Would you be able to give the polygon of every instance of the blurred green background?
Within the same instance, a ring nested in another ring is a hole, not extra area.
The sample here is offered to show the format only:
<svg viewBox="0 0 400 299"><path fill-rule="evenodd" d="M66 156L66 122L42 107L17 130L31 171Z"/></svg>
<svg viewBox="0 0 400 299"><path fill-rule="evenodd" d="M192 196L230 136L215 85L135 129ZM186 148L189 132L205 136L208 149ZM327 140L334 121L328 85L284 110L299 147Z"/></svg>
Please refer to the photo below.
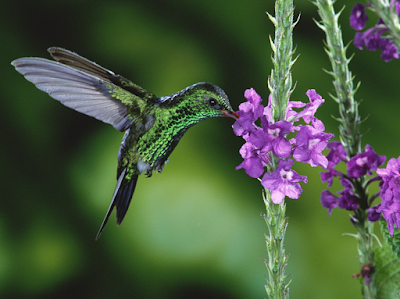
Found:
<svg viewBox="0 0 400 299"><path fill-rule="evenodd" d="M30 56L49 57L46 49L51 46L60 46L76 52L130 79L160 96L170 94L198 81L214 82L225 90L235 110L243 100L243 91L253 86L264 99L268 98L267 78L272 65L268 36L274 34L274 29L264 11L274 12L274 1L215 0L199 1L172 0L168 1L45 0L29 1L2 1L0 11L1 141L0 156L2 169L0 223L0 298L265 298L264 277L266 270L261 259L267 257L263 234L267 229L260 214L264 211L260 182L233 168L242 162L238 151L244 141L232 133L232 120L224 118L208 120L190 129L171 156L162 174L156 174L151 178L140 177L130 209L122 225L117 228L114 214L98 242L94 239L109 205L116 181L117 154L122 134L110 126L66 108L36 88L13 69L9 62L19 57ZM302 184L304 192L299 200L287 200L287 215L290 219L285 242L289 261L286 273L291 275L290 295L294 298L361 298L359 282L350 276L359 271L355 238L341 234L355 232L348 219L348 211L335 210L330 218L319 202L320 192L327 186L320 183L319 168L296 164L297 172L308 176L308 184ZM350 66L357 81L363 82L355 98L361 100L360 113L366 120L363 124L363 145L370 143L377 152L390 158L399 156L398 121L398 80L399 60L384 64L379 53L360 51L350 44L348 54L356 53ZM293 79L298 82L292 100L308 101L305 91L313 87L327 100L316 115L325 122L327 131L337 134L337 106L329 96L333 89L331 77L322 71L331 67L323 48L324 36L311 19L319 19L316 9L309 1L295 1L296 14L302 13L294 32L294 43L300 56L293 68ZM355 36L348 22L350 11L356 1L337 1L336 11L346 4L341 20L345 43Z"/></svg>

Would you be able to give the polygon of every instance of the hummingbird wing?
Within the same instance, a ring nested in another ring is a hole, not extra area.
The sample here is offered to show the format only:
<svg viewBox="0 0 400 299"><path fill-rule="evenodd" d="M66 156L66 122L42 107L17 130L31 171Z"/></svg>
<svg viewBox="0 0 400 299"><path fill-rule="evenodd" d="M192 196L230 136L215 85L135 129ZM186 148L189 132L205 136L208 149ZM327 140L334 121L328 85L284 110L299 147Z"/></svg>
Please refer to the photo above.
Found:
<svg viewBox="0 0 400 299"><path fill-rule="evenodd" d="M94 117L106 123L113 125L117 130L124 131L134 122L146 105L146 103L152 101L156 102L158 98L153 94L143 89L126 79L72 52L58 48L50 48L49 51L57 61L53 61L41 58L21 58L13 61L12 64L27 80L35 84L37 88L41 89L66 106L84 114Z"/></svg>
<svg viewBox="0 0 400 299"><path fill-rule="evenodd" d="M105 81L107 81L116 85L135 95L148 101L158 101L158 97L157 97L152 93L129 80L79 55L75 53L65 49L57 47L51 47L47 50L55 60L63 64L68 65L77 69L88 73Z"/></svg>

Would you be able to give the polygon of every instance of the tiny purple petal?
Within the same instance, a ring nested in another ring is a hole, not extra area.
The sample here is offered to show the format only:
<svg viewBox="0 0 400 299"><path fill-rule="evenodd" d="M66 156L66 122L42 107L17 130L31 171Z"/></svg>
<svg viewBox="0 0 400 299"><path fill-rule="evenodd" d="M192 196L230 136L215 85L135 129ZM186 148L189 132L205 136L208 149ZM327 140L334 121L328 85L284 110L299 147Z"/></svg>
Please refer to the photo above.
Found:
<svg viewBox="0 0 400 299"><path fill-rule="evenodd" d="M358 30L362 30L365 26L368 19L368 17L365 12L365 6L359 3L357 3L353 8L351 12L350 19L350 24L353 29Z"/></svg>
<svg viewBox="0 0 400 299"><path fill-rule="evenodd" d="M360 200L353 192L353 186L351 182L347 179L343 177L339 179L341 183L344 188L345 189L337 192L342 195L339 198L339 202L338 204L339 208L349 210L356 210L358 207L359 202L360 204Z"/></svg>
<svg viewBox="0 0 400 299"><path fill-rule="evenodd" d="M292 110L287 112L291 115L291 118L286 117L286 119L296 121L300 119L301 117L308 125L312 119L318 108L320 106L324 103L325 100L318 94L316 92L314 89L311 89L306 92L306 94L308 97L310 102L306 104L306 106L303 110L298 113L294 114L293 114Z"/></svg>
<svg viewBox="0 0 400 299"><path fill-rule="evenodd" d="M377 210L380 206L381 205L376 205L374 206L373 206L368 209L367 210L368 216L368 220L372 222L378 221L379 220L381 216L379 212L377 212Z"/></svg>
<svg viewBox="0 0 400 299"><path fill-rule="evenodd" d="M236 136L242 136L254 130L255 130L253 115L244 112L240 110L237 112L239 115L239 117L232 126L234 132Z"/></svg>
<svg viewBox="0 0 400 299"><path fill-rule="evenodd" d="M251 103L253 107L252 111L254 114L255 119L257 119L263 114L264 110L264 108L262 104L261 106L262 100L262 99L253 88L251 88L246 90L244 95L247 100Z"/></svg>
<svg viewBox="0 0 400 299"><path fill-rule="evenodd" d="M286 115L286 119L289 119L287 120L294 118L295 114L296 116L298 112L294 111L293 108L303 108L307 104L300 101L289 101L287 107Z"/></svg>
<svg viewBox="0 0 400 299"><path fill-rule="evenodd" d="M394 43L388 39L384 39L386 40L386 43L381 47L382 51L381 57L385 62L389 62L390 61L394 58L398 59L399 57L398 50Z"/></svg>
<svg viewBox="0 0 400 299"><path fill-rule="evenodd" d="M273 122L273 120L271 112L271 102L272 96L270 93L268 100L268 104L264 109L263 114L267 121L269 122Z"/></svg>
<svg viewBox="0 0 400 299"><path fill-rule="evenodd" d="M338 206L339 198L331 193L331 192L327 190L323 190L321 194L320 200L323 207L328 209L328 215L331 215L333 208L337 207Z"/></svg>
<svg viewBox="0 0 400 299"><path fill-rule="evenodd" d="M343 194L341 195L339 199L339 205L338 203L339 208L349 210L356 210L358 207L359 202L360 204L360 199L349 191L340 192Z"/></svg>
<svg viewBox="0 0 400 299"><path fill-rule="evenodd" d="M343 173L334 169L335 165L333 162L329 161L328 163L328 167L327 168L328 172L320 172L322 182L326 182L327 180L328 184L327 187L330 188L333 182L333 177L335 177L339 176L343 177Z"/></svg>
<svg viewBox="0 0 400 299"><path fill-rule="evenodd" d="M364 33L360 32L356 32L354 38L353 43L359 50L363 50L363 48L365 44L364 37Z"/></svg>
<svg viewBox="0 0 400 299"><path fill-rule="evenodd" d="M273 142L273 153L277 156L284 159L288 158L292 153L292 150L290 142L287 139L283 138L276 138L275 142Z"/></svg>
<svg viewBox="0 0 400 299"><path fill-rule="evenodd" d="M268 155L261 149L256 149L252 143L246 142L241 148L239 152L244 160L240 165L236 167L236 170L243 168L248 175L253 178L257 178L261 176L264 172L264 167L268 161Z"/></svg>
<svg viewBox="0 0 400 299"><path fill-rule="evenodd" d="M376 171L377 167L383 164L386 159L386 156L378 156L374 151L372 147L366 144L366 148L364 152L358 154L351 158L347 164L347 169L349 177L354 178L359 178L367 174L372 175L372 171Z"/></svg>
<svg viewBox="0 0 400 299"><path fill-rule="evenodd" d="M253 178L257 178L261 176L264 172L264 168L260 159L256 157L252 157L245 160L239 165L234 169L238 170L244 167L245 172L251 177Z"/></svg>
<svg viewBox="0 0 400 299"><path fill-rule="evenodd" d="M237 136L242 136L254 130L256 126L254 123L259 117L263 115L264 109L263 105L261 105L262 99L255 91L253 88L245 90L245 98L249 101L244 102L239 105L239 112L238 110L239 117L233 125L232 127L234 132Z"/></svg>
<svg viewBox="0 0 400 299"><path fill-rule="evenodd" d="M328 161L334 163L332 164L336 165L342 161L346 161L348 160L346 151L345 150L343 147L341 142L335 141L331 141L333 142L328 142L327 148L331 150L330 151L327 156Z"/></svg>
<svg viewBox="0 0 400 299"><path fill-rule="evenodd" d="M271 141L273 153L277 156L285 159L289 157L292 153L292 148L290 142L286 139L286 135L294 131L293 125L291 123L284 120L281 120L271 125L268 123L263 123L263 127L268 133Z"/></svg>

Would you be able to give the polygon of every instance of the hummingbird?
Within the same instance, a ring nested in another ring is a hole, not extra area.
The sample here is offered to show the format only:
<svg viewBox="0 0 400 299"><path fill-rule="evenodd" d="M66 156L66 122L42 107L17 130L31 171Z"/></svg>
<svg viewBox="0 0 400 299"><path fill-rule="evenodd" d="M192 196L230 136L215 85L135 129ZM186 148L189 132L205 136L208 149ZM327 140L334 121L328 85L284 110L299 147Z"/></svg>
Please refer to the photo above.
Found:
<svg viewBox="0 0 400 299"><path fill-rule="evenodd" d="M35 84L37 88L47 93L53 98L70 108L109 124L121 132L125 132L118 153L117 181L110 205L96 237L96 241L102 232L115 206L117 225L120 225L125 216L131 201L139 175L143 173L150 177L154 171L161 172L170 155L186 131L192 126L208 118L225 116L236 119L240 116L232 109L227 96L221 88L211 83L203 82L194 84L171 95L159 97L129 80L71 51L57 47L52 47L47 50L54 60L32 57L18 58L11 63L27 80Z"/></svg>

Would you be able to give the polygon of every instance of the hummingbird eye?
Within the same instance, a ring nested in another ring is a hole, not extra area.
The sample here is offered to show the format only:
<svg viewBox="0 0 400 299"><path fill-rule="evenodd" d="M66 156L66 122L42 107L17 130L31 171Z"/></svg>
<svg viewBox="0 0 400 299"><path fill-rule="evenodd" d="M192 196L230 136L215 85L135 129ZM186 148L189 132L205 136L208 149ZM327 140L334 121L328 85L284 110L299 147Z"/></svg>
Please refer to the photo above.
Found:
<svg viewBox="0 0 400 299"><path fill-rule="evenodd" d="M207 102L209 106L213 108L218 109L220 108L220 106L218 102L215 98L209 97L211 98L208 98Z"/></svg>

